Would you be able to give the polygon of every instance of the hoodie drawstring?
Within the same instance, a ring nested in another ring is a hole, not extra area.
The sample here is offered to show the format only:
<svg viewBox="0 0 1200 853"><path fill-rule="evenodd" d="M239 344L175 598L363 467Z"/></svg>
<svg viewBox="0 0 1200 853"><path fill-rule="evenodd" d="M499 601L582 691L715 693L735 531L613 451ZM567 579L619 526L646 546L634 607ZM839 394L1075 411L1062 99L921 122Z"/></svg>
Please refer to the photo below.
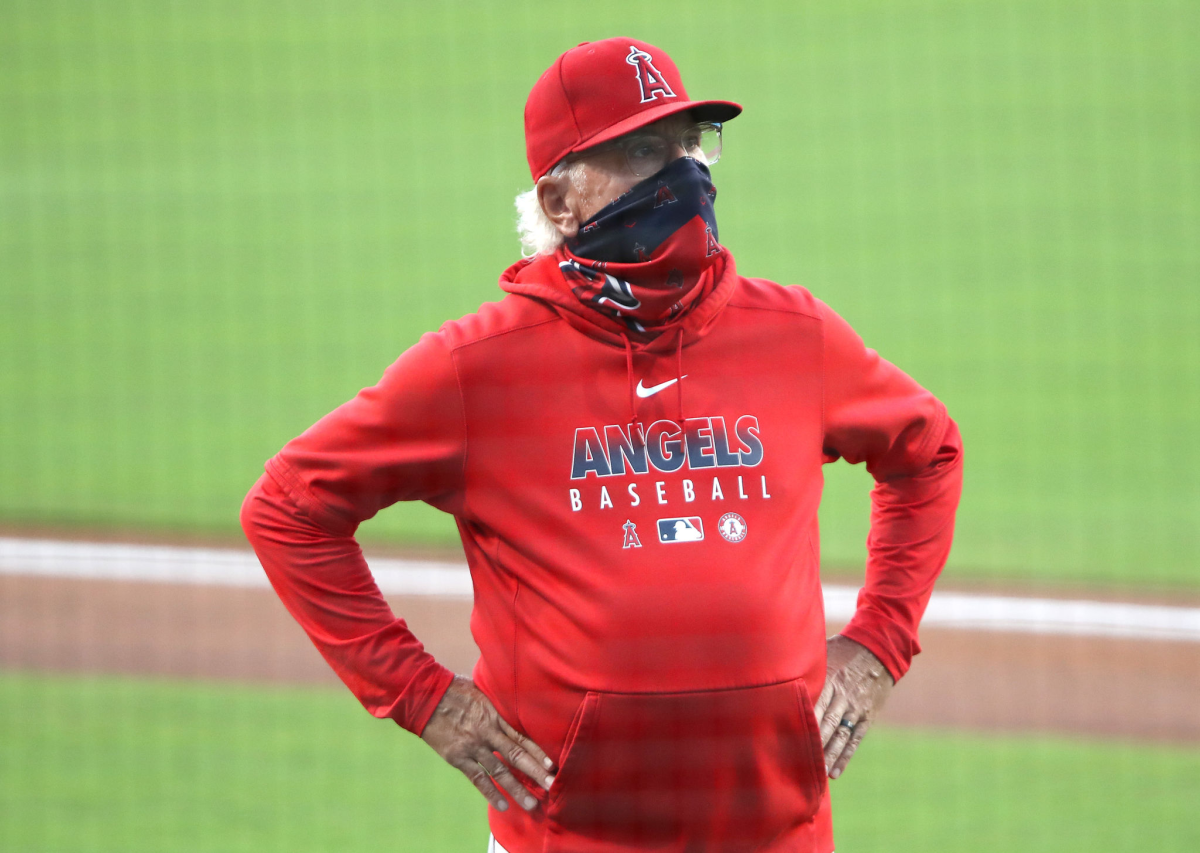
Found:
<svg viewBox="0 0 1200 853"><path fill-rule="evenodd" d="M682 384L683 373L682 360L684 334L682 326L678 326L678 332L676 358L677 364L677 376L676 380L677 392L677 402L679 417L679 423L681 430L684 422Z"/></svg>
<svg viewBox="0 0 1200 853"><path fill-rule="evenodd" d="M627 371L627 380L630 411L630 419L631 423L637 422L636 405L636 400L634 386L632 345L628 335L622 334L621 336L625 346L625 350Z"/></svg>
<svg viewBox="0 0 1200 853"><path fill-rule="evenodd" d="M637 408L634 379L633 358L633 350L631 340L627 334L620 334L624 345L627 374L627 381L631 423L637 423ZM676 344L676 395L678 415L678 424L682 430L684 419L682 385L683 373L683 366L682 361L684 338L684 330L678 326L678 334Z"/></svg>

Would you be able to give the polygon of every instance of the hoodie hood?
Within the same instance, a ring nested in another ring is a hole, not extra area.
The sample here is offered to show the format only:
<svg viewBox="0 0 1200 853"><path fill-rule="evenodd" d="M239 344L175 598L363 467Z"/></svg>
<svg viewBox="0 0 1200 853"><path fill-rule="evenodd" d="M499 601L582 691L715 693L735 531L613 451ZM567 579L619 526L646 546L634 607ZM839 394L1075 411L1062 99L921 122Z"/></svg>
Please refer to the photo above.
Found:
<svg viewBox="0 0 1200 853"><path fill-rule="evenodd" d="M733 295L738 279L732 254L722 246L713 268L713 282L694 303L664 323L646 328L635 341L629 328L623 323L580 300L561 271L560 265L568 256L564 248L552 255L540 255L519 261L508 268L500 277L499 285L505 292L523 295L544 302L579 332L599 342L623 351L628 381L630 420L638 423L638 404L634 389L635 358L675 357L677 415L679 424L685 420L682 378L686 375L683 368L684 349L706 335Z"/></svg>
<svg viewBox="0 0 1200 853"><path fill-rule="evenodd" d="M560 264L568 255L562 249L551 255L540 255L518 261L503 272L499 280L499 287L506 292L532 297L549 305L578 331L598 341L617 348L625 348L627 342L636 353L661 353L673 350L680 335L684 346L690 345L703 337L732 297L738 279L732 254L722 246L720 259L714 266L712 288L683 312L664 323L647 328L642 335L632 336L625 325L580 300L560 270Z"/></svg>

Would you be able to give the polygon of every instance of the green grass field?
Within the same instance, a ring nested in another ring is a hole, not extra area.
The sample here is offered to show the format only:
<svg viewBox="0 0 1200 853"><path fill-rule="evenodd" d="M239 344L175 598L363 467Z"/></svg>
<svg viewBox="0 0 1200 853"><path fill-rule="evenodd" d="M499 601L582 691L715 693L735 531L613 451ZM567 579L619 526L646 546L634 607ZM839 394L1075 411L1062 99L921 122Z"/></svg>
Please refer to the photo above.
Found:
<svg viewBox="0 0 1200 853"><path fill-rule="evenodd" d="M88 853L151 851L337 851L378 850L483 853L487 835L484 803L468 782L417 739L388 722L372 721L346 692L133 680L9 674L0 675L0 850ZM881 729L873 732L843 778L833 784L837 850L930 853L971 851L1180 853L1200 847L1194 804L1200 799L1200 751L1015 736L995 737Z"/></svg>
<svg viewBox="0 0 1200 853"><path fill-rule="evenodd" d="M869 342L945 399L966 436L967 479L951 573L1156 586L1200 585L1200 462L1195 437L1200 431L1200 172L1200 5L1175 2L808 2L564 5L536 0L518 3L248 2L13 2L0 3L0 522L233 532L239 500L276 448L379 374L418 334L500 295L494 280L517 255L510 200L527 185L520 113L532 80L562 50L580 40L630 32L671 50L695 95L739 98L747 110L727 132L727 156L718 167L721 232L744 273L805 284L843 313ZM862 560L869 477L842 464L831 468L823 520L826 558L846 565ZM452 522L425 507L398 507L363 529L367 538L450 541Z"/></svg>

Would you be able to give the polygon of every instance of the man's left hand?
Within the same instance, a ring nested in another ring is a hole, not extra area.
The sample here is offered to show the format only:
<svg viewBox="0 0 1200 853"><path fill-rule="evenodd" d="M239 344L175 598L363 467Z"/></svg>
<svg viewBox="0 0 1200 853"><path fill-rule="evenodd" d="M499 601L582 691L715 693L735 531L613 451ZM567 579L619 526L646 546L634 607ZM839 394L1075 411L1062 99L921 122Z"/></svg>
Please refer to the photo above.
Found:
<svg viewBox="0 0 1200 853"><path fill-rule="evenodd" d="M827 640L827 668L825 684L815 707L823 747L826 770L831 780L839 777L868 730L874 717L883 706L894 685L893 678L877 657L859 643L841 635L835 635Z"/></svg>

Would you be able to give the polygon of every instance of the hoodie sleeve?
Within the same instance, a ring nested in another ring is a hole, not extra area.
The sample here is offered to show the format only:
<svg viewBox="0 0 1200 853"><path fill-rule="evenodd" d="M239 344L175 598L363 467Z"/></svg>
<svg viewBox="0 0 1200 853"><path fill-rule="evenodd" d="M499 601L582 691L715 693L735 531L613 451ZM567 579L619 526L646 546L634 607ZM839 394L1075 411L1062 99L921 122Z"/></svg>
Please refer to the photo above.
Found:
<svg viewBox="0 0 1200 853"><path fill-rule="evenodd" d="M916 632L935 582L948 557L962 482L962 444L958 429L941 402L902 371L871 350L842 318L822 303L824 338L824 458L827 463L842 457L852 464L864 463L876 482L871 494L872 507L865 584L859 594L856 613L841 633L870 649L898 681L920 649Z"/></svg>
<svg viewBox="0 0 1200 853"><path fill-rule="evenodd" d="M358 524L398 500L422 500L453 514L462 511L465 430L461 398L450 353L440 335L427 335L389 367L381 380L323 418L266 462L266 472L249 492L241 509L241 524L278 596L332 668L373 716L388 717L419 735L454 675L435 661L382 597L354 537Z"/></svg>

